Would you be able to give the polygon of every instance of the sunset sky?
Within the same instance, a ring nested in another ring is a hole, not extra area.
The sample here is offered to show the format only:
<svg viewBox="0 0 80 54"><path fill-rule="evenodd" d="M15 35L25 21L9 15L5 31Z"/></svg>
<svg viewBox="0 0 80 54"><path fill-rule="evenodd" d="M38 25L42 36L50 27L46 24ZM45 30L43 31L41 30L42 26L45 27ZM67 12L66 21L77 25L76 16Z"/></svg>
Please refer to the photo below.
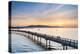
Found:
<svg viewBox="0 0 80 54"><path fill-rule="evenodd" d="M48 3L39 3L25 2L12 2L11 11L11 15L12 13L11 18L12 18L11 21L11 26L21 26L36 25L41 25L56 26L60 26L69 27L73 28L78 26L78 6L76 5L60 4Z"/></svg>

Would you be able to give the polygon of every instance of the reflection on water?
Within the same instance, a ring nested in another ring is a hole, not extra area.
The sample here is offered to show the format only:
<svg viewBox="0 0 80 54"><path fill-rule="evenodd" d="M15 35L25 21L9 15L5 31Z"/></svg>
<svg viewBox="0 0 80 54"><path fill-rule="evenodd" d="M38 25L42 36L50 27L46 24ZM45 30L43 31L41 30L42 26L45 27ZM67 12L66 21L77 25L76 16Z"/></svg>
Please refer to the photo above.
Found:
<svg viewBox="0 0 80 54"><path fill-rule="evenodd" d="M45 49L43 48L41 46L37 46L39 45L33 43L30 39L26 38L25 37L15 33L12 33L11 38L12 38L11 42L12 41L11 43L12 47L12 52L26 52L39 51L43 51Z"/></svg>
<svg viewBox="0 0 80 54"><path fill-rule="evenodd" d="M27 36L28 36L27 34L18 32L16 33L12 32L11 36L12 38L12 52L26 52L39 51L44 51L45 49L41 47L41 46L36 44L29 39L23 36L22 34L26 35ZM59 36L63 38L73 39L74 40L78 40L78 33L77 28L35 28L31 29L32 28L28 29L20 29L18 30L23 30L35 32L46 34L55 36ZM53 47L57 49L61 49L62 51L63 48L61 44L51 41L52 48ZM45 39L40 40L44 43L46 42ZM69 49L73 49L74 48L68 47ZM30 36L32 35L29 35L29 37Z"/></svg>
<svg viewBox="0 0 80 54"><path fill-rule="evenodd" d="M36 28L30 29L32 28L28 29L21 29L19 30L24 30L36 32L40 33L45 34L56 36L61 36L59 37L66 38L76 40L78 40L78 32L77 28Z"/></svg>

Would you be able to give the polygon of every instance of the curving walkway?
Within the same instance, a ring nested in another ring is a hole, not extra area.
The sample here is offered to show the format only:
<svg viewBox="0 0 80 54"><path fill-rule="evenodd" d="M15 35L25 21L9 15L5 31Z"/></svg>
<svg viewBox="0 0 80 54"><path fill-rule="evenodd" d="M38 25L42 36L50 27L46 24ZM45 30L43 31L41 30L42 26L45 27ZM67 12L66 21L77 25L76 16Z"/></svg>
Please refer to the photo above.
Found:
<svg viewBox="0 0 80 54"><path fill-rule="evenodd" d="M30 39L26 38L25 37L20 35L21 34L12 33L11 36L11 42L12 40L11 45L13 54L15 52L27 52L36 51L34 52L38 51L42 51L45 50L45 49L38 45L33 43ZM18 31L17 33L19 33Z"/></svg>

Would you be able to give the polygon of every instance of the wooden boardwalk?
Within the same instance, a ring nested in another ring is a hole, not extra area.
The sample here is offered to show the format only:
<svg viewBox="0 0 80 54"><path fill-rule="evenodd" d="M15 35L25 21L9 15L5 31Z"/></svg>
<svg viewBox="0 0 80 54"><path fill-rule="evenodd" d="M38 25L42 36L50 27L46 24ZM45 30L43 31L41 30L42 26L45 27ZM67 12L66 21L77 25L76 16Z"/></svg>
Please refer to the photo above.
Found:
<svg viewBox="0 0 80 54"><path fill-rule="evenodd" d="M28 31L18 30L10 30L8 31L13 31L17 32L15 31L19 32L23 32L29 34L33 35L32 36L33 41L35 38L34 39L35 35L37 37L37 41L41 44L42 43L41 40L43 37L46 41L45 47L48 49L51 49L51 41L53 41L59 43L63 46L63 50L67 50L67 46L69 46L76 49L78 48L78 42L79 41L70 39L64 38L62 38L58 36L56 37L57 36L52 36L48 35L35 32Z"/></svg>

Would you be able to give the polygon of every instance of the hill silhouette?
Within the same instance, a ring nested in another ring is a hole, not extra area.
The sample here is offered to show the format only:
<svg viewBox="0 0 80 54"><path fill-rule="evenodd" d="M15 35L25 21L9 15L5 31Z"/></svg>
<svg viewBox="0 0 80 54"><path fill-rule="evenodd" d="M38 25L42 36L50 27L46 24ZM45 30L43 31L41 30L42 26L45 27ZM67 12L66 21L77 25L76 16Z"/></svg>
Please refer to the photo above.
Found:
<svg viewBox="0 0 80 54"><path fill-rule="evenodd" d="M42 25L31 25L27 26L22 26L10 27L13 28L63 28L63 26L54 26Z"/></svg>

